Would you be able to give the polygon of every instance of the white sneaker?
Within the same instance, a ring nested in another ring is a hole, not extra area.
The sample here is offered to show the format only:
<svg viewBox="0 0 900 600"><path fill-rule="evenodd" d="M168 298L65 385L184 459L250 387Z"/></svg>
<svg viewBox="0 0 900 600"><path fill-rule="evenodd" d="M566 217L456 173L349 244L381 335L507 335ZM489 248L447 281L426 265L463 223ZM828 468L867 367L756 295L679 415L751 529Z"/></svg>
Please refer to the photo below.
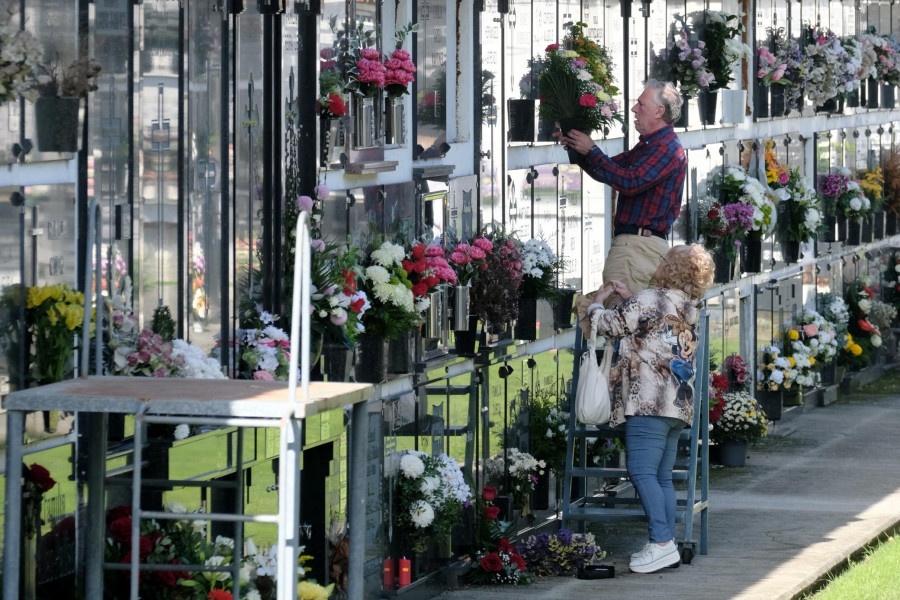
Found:
<svg viewBox="0 0 900 600"><path fill-rule="evenodd" d="M642 554L643 553L645 553L650 545L649 541L648 543L643 546L638 552L633 553L630 557L632 560L636 558Z"/></svg>
<svg viewBox="0 0 900 600"><path fill-rule="evenodd" d="M676 544L671 540L664 545L660 545L653 543L648 544L638 555L632 559L629 566L632 571L638 573L653 573L659 570L680 563L680 557Z"/></svg>

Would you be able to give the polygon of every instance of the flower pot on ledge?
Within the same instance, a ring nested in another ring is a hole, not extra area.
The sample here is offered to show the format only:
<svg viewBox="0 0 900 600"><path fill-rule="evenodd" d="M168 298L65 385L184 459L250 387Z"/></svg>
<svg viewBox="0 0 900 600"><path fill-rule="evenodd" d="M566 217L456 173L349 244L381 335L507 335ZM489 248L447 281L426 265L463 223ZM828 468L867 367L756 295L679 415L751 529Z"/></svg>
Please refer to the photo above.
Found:
<svg viewBox="0 0 900 600"><path fill-rule="evenodd" d="M62 152L73 153L78 151L80 132L80 123L79 114L81 103L81 97L42 96L36 99L35 110L37 141L38 150L42 152Z"/></svg>

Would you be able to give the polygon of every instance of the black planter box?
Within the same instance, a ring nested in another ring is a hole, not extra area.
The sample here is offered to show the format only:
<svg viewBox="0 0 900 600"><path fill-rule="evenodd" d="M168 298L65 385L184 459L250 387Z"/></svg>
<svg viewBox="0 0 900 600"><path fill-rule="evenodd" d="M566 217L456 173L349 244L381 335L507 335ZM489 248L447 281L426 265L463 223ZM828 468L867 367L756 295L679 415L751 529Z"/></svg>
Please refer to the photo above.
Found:
<svg viewBox="0 0 900 600"><path fill-rule="evenodd" d="M80 128L79 110L81 103L81 97L48 97L38 97L35 104L35 113L37 133L37 147L40 152L58 152L73 153L78 151Z"/></svg>

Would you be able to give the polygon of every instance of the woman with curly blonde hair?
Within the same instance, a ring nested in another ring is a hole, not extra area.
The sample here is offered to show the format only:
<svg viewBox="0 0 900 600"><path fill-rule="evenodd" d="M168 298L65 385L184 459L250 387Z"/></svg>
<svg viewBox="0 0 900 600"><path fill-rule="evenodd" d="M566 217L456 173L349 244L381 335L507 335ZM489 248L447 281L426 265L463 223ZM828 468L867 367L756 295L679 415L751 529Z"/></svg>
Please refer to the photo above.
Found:
<svg viewBox="0 0 900 600"><path fill-rule="evenodd" d="M648 519L649 541L642 550L632 556L630 567L633 572L650 573L680 564L680 557L674 540L675 530L676 496L672 480L678 438L682 429L692 423L694 412L694 358L700 342L696 331L700 301L713 280L714 265L711 255L700 244L674 246L662 257L654 276L658 286L633 295L621 281L611 281L597 292L588 313L597 332L611 341L606 350L614 352L609 378L612 415L609 426L625 425L626 465ZM604 309L604 302L614 292L625 301L614 308Z"/></svg>

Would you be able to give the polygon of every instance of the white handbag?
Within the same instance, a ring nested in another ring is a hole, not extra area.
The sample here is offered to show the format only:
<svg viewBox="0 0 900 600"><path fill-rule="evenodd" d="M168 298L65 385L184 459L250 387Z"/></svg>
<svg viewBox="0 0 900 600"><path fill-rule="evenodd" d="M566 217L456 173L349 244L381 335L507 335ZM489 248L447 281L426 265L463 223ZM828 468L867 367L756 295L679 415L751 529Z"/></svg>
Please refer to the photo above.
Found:
<svg viewBox="0 0 900 600"><path fill-rule="evenodd" d="M596 356L596 329L592 329L591 335L587 349L582 356L580 366L578 384L575 396L575 405L576 417L579 422L589 425L603 425L609 422L611 415L611 408L610 391L607 378L611 364L613 349L611 345L604 350L603 357L599 365Z"/></svg>

